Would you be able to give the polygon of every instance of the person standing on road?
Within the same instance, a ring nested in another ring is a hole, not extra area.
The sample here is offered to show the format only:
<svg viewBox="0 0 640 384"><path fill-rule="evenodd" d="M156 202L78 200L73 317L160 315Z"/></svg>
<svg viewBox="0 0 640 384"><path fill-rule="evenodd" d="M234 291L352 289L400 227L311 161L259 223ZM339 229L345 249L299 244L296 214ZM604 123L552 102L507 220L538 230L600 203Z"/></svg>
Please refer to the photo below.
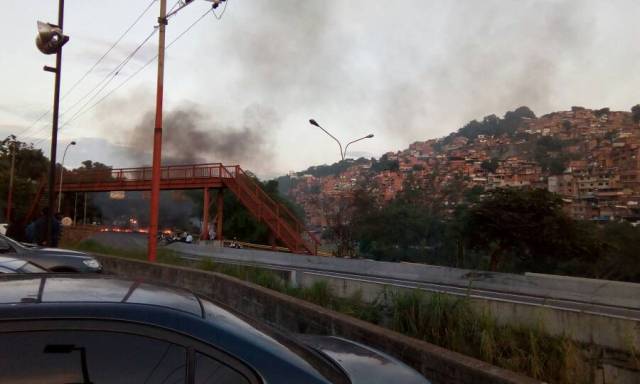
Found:
<svg viewBox="0 0 640 384"><path fill-rule="evenodd" d="M53 224L53 231L52 242L51 246L56 248L58 247L62 232L62 216L59 212L54 215L52 226Z"/></svg>
<svg viewBox="0 0 640 384"><path fill-rule="evenodd" d="M55 216L52 220L52 237L51 244L47 244L47 226L46 224L49 210L46 206L42 211L41 215L34 223L34 243L41 245L46 245L52 247L57 247L60 237L60 223Z"/></svg>

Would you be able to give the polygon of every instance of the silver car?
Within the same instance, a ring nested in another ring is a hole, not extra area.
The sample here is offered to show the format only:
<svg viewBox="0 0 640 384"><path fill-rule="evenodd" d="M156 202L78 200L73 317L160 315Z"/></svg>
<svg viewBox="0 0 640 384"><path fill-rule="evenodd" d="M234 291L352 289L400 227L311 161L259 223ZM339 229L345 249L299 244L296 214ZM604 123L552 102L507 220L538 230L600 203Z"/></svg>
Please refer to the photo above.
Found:
<svg viewBox="0 0 640 384"><path fill-rule="evenodd" d="M0 255L29 261L53 272L70 272L91 273L102 272L102 266L97 259L85 253L76 251L63 249L42 247L20 243L4 235L0 235Z"/></svg>

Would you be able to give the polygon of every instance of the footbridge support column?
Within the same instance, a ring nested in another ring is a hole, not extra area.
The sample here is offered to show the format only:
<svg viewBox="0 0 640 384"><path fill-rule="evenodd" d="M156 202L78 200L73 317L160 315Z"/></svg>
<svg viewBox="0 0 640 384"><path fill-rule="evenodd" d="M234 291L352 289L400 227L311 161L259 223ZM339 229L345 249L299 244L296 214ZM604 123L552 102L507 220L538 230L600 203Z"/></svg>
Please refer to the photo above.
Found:
<svg viewBox="0 0 640 384"><path fill-rule="evenodd" d="M216 199L217 212L216 216L217 218L216 227L217 225L216 232L216 238L219 239L221 247L223 244L223 218L224 198L223 191L224 191L221 187L218 191Z"/></svg>
<svg viewBox="0 0 640 384"><path fill-rule="evenodd" d="M209 188L205 186L204 190L203 207L203 218L201 230L201 234L200 238L203 240L209 240L209 217L210 201Z"/></svg>

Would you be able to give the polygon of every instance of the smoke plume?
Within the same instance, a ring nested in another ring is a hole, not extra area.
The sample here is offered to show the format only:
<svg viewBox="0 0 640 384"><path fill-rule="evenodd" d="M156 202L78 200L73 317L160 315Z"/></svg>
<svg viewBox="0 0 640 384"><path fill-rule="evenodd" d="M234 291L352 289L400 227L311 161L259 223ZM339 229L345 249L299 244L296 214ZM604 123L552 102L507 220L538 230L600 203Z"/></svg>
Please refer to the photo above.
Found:
<svg viewBox="0 0 640 384"><path fill-rule="evenodd" d="M597 8L592 1L439 1L431 2L406 0L397 2L280 0L276 2L262 0L251 2L249 15L233 15L246 18L222 30L226 36L220 39L227 47L223 56L226 63L242 68L243 75L232 87L277 100L280 107L291 112L317 110L340 114L340 118L355 123L364 117L378 128L406 141L430 134L428 130L452 131L470 119L505 111L521 105L543 110L551 108L554 87L563 68L587 62L593 46ZM339 109L347 104L353 116L345 116Z"/></svg>
<svg viewBox="0 0 640 384"><path fill-rule="evenodd" d="M219 162L227 164L239 164L250 169L264 170L269 167L273 154L273 144L269 133L277 129L277 119L274 112L256 105L249 107L245 110L241 126L223 125L201 107L191 103L182 107L164 111L164 118L162 160L163 165L189 164ZM154 112L150 111L143 115L142 119L130 132L128 146L133 149L130 154L132 162L139 164L149 164L151 157L154 121Z"/></svg>
<svg viewBox="0 0 640 384"><path fill-rule="evenodd" d="M473 119L527 105L539 115L577 105L626 109L635 103L631 84L640 80L640 74L632 69L640 54L629 48L640 29L633 16L640 12L640 2L628 0L605 2L593 0L445 1L404 0L392 2L353 1L265 0L242 2L231 0L223 19L203 29L211 32L192 37L199 43L172 61L173 68L187 68L199 86L189 88L189 98L219 108L216 113L199 107L187 106L171 109L165 115L165 160L173 162L200 161L231 161L272 175L336 159L335 143L305 122L313 117L344 141L372 132L376 139L358 143L353 150L377 153L406 147L412 141L444 136ZM139 148L136 162L148 163L153 119L150 113L141 120L129 143ZM257 116L266 111L270 118L256 117L255 105L259 105ZM275 144L288 150L273 152Z"/></svg>

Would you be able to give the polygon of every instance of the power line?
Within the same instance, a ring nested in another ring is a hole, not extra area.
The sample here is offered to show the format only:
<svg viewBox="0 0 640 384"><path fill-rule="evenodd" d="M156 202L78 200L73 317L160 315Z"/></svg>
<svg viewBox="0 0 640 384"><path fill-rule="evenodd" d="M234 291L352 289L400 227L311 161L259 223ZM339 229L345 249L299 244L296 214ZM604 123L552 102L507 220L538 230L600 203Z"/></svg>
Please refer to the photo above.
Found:
<svg viewBox="0 0 640 384"><path fill-rule="evenodd" d="M157 59L158 55L156 55L114 88L89 107L85 109L85 106L99 94L115 77L118 73L109 78L108 83L104 86L68 120L64 122L60 128L60 130L93 109L107 98L129 82L131 80ZM229 0L227 0L223 9L220 15L215 14L215 11L213 7L208 10L204 13L184 30L171 41L167 45L165 49L169 49L173 45L194 27L211 12L219 21L225 13ZM33 145L35 146L48 140L48 138L44 137L34 142ZM174 8L179 4L180 0L178 0L174 5L172 9ZM63 113L64 114L74 107L72 106ZM134 53L141 48L140 45L134 52ZM85 96L86 96L98 87L94 87L94 89ZM150 37L149 35L145 41L146 42ZM125 60L127 64L129 60ZM114 74L113 70L110 74Z"/></svg>
<svg viewBox="0 0 640 384"><path fill-rule="evenodd" d="M89 69L83 76L72 85L68 91L66 91L62 98L63 99L68 95L92 72L121 41L142 18L153 5L157 0L152 0L148 5L143 11L134 21L106 51Z"/></svg>
<svg viewBox="0 0 640 384"><path fill-rule="evenodd" d="M116 74L112 76L109 80L88 102L84 104L82 108L63 124L60 129L66 126L90 110L91 110L99 104L105 99L125 84L132 78L157 59L157 55L156 55L136 71L124 81L109 92L88 108L82 111L87 104L92 100L114 79ZM214 9L212 7L168 44L166 48L167 49L183 36L210 12ZM153 34L153 33L136 49L133 54L139 50ZM175 8L180 4L180 0L178 0L171 9ZM154 33L158 30L155 28ZM63 114L67 112L67 109Z"/></svg>
<svg viewBox="0 0 640 384"><path fill-rule="evenodd" d="M225 12L226 12L227 6L230 0L226 0L225 3L224 7L220 15L217 15L215 12L215 8L213 11L214 16L217 20L221 20Z"/></svg>
<svg viewBox="0 0 640 384"><path fill-rule="evenodd" d="M75 115L63 124L61 128L71 123L76 120L87 112L93 109L108 97L119 89L127 83L134 77L151 64L157 59L158 55L157 54L148 61L141 67L133 73L122 82L106 94L100 99L95 103L80 113ZM211 7L208 11L203 14L184 30L171 41L166 47L167 50L174 44L194 27L211 12L214 10Z"/></svg>
<svg viewBox="0 0 640 384"><path fill-rule="evenodd" d="M154 29L134 50L99 83L91 90L87 93L73 105L64 111L62 114L63 115L67 113L74 108L87 97L91 94L94 93L79 109L74 116L78 114L82 109L100 94L122 70L130 61L135 55L150 39L157 31L154 27ZM95 92L97 88L97 92L93 93Z"/></svg>
<svg viewBox="0 0 640 384"><path fill-rule="evenodd" d="M121 62L110 72L93 88L75 103L64 111L61 115L64 115L84 101L84 103L69 120L60 126L61 129L82 112L83 109L103 91L120 72L129 62L135 55L149 40L157 31L155 27L150 34ZM36 132L36 135L49 127L45 125L41 129ZM48 140L46 137L35 142ZM88 96L89 99L85 101L85 100ZM93 92L97 90L97 92Z"/></svg>
<svg viewBox="0 0 640 384"><path fill-rule="evenodd" d="M157 54L153 57L142 66L114 88L93 104L79 113L78 113L68 120L61 126L60 130L64 127L76 120L94 108L101 103L112 94L125 85L152 63L156 61L158 56ZM172 46L211 12L214 10L210 8L171 41L167 44L166 49L168 49ZM46 137L38 140L33 143L34 146L45 142L49 139Z"/></svg>
<svg viewBox="0 0 640 384"><path fill-rule="evenodd" d="M119 37L107 50L83 75L80 79L75 82L68 91L67 90L60 100L63 100L94 70L106 57L122 40L131 30L137 24L153 5L157 0L151 0L151 1L138 17L134 21ZM26 136L28 132L36 126L38 122L39 122L50 113L51 113L52 109L50 108L36 119L29 127L15 137L21 137Z"/></svg>

